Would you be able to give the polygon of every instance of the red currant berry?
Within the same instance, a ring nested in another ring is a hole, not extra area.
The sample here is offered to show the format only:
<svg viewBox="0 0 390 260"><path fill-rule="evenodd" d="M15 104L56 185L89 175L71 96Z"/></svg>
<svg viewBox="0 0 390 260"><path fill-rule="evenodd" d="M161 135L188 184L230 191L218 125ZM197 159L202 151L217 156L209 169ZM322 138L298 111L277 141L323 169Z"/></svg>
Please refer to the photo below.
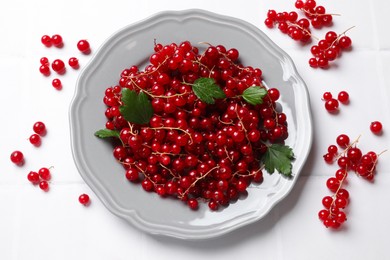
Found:
<svg viewBox="0 0 390 260"><path fill-rule="evenodd" d="M336 99L332 98L332 99L326 101L325 104L325 109L329 112L334 112L338 111L339 103Z"/></svg>
<svg viewBox="0 0 390 260"><path fill-rule="evenodd" d="M60 79L56 78L52 80L52 85L55 89L60 90L62 89L62 83Z"/></svg>
<svg viewBox="0 0 390 260"><path fill-rule="evenodd" d="M274 100L274 102L278 100L280 96L280 93L278 89L274 88L270 88L268 91L268 95L273 102Z"/></svg>
<svg viewBox="0 0 390 260"><path fill-rule="evenodd" d="M35 146L40 146L41 142L41 137L37 134L32 134L29 138L30 143L34 145Z"/></svg>
<svg viewBox="0 0 390 260"><path fill-rule="evenodd" d="M345 134L341 134L336 138L336 142L340 147L345 148L349 145L350 142L350 138Z"/></svg>
<svg viewBox="0 0 390 260"><path fill-rule="evenodd" d="M194 210L198 209L198 200L194 198L190 198L192 199L188 199L187 204L192 210Z"/></svg>
<svg viewBox="0 0 390 260"><path fill-rule="evenodd" d="M69 66L73 68L73 69L77 69L79 66L79 62L77 58L73 57L71 57L68 62Z"/></svg>
<svg viewBox="0 0 390 260"><path fill-rule="evenodd" d="M342 103L348 103L349 101L349 95L346 91L342 91L340 92L339 92L338 96L338 100Z"/></svg>
<svg viewBox="0 0 390 260"><path fill-rule="evenodd" d="M49 181L51 178L50 170L48 168L44 167L43 167L39 169L38 173L40 178L46 181Z"/></svg>
<svg viewBox="0 0 390 260"><path fill-rule="evenodd" d="M89 195L85 194L81 194L78 199L81 204L84 205L88 205L90 201L90 199Z"/></svg>
<svg viewBox="0 0 390 260"><path fill-rule="evenodd" d="M44 136L46 133L46 127L44 123L40 121L36 122L33 126L33 131L37 134L41 136Z"/></svg>
<svg viewBox="0 0 390 260"><path fill-rule="evenodd" d="M27 176L27 178L31 183L36 184L39 182L39 174L36 172L32 171L31 170Z"/></svg>
<svg viewBox="0 0 390 260"><path fill-rule="evenodd" d="M339 38L338 45L341 47L339 48L346 49L350 47L351 47L352 43L351 39L347 36L343 36Z"/></svg>
<svg viewBox="0 0 390 260"><path fill-rule="evenodd" d="M47 47L51 47L52 43L51 37L47 35L43 35L41 38L41 40L42 44L43 44Z"/></svg>
<svg viewBox="0 0 390 260"><path fill-rule="evenodd" d="M47 57L42 57L40 60L40 64L43 65L49 66L49 61Z"/></svg>
<svg viewBox="0 0 390 260"><path fill-rule="evenodd" d="M333 98L331 92L325 92L323 95L323 100L327 101L332 99Z"/></svg>
<svg viewBox="0 0 390 260"><path fill-rule="evenodd" d="M78 50L85 54L88 54L90 51L90 45L88 41L86 40L80 40L77 44L77 46Z"/></svg>
<svg viewBox="0 0 390 260"><path fill-rule="evenodd" d="M309 61L309 65L313 68L317 68L318 66L318 62L316 58L310 58Z"/></svg>
<svg viewBox="0 0 390 260"><path fill-rule="evenodd" d="M15 151L11 153L10 158L13 163L17 165L22 165L24 161L24 156L22 152L20 151Z"/></svg>
<svg viewBox="0 0 390 260"><path fill-rule="evenodd" d="M50 67L47 65L41 65L39 69L40 73L41 73L46 76L50 75Z"/></svg>
<svg viewBox="0 0 390 260"><path fill-rule="evenodd" d="M327 154L323 155L324 161L328 163L332 163L334 158L334 154L329 153L325 153Z"/></svg>
<svg viewBox="0 0 390 260"><path fill-rule="evenodd" d="M374 121L372 122L371 122L370 126L370 130L375 134L380 134L382 131L382 127L383 129L382 123L379 121Z"/></svg>
<svg viewBox="0 0 390 260"><path fill-rule="evenodd" d="M51 38L52 44L56 47L61 48L63 45L63 40L61 36L57 34L53 35Z"/></svg>
<svg viewBox="0 0 390 260"><path fill-rule="evenodd" d="M333 155L337 154L338 150L338 149L336 145L330 145L328 148L328 153L333 154Z"/></svg>
<svg viewBox="0 0 390 260"><path fill-rule="evenodd" d="M47 181L43 180L44 181L39 182L39 186L41 190L46 191L48 191L49 187L49 185Z"/></svg>
<svg viewBox="0 0 390 260"><path fill-rule="evenodd" d="M340 182L339 180L334 177L331 177L327 180L326 185L330 191L334 192L339 188Z"/></svg>
<svg viewBox="0 0 390 260"><path fill-rule="evenodd" d="M216 201L212 200L210 200L208 204L209 208L213 211L219 210L218 209L219 205Z"/></svg>
<svg viewBox="0 0 390 260"><path fill-rule="evenodd" d="M52 69L56 72L60 74L63 74L65 71L65 64L62 60L58 59L57 59L53 61L51 65Z"/></svg>
<svg viewBox="0 0 390 260"><path fill-rule="evenodd" d="M318 214L319 219L323 221L328 218L330 213L329 210L322 209L324 210L320 210Z"/></svg>

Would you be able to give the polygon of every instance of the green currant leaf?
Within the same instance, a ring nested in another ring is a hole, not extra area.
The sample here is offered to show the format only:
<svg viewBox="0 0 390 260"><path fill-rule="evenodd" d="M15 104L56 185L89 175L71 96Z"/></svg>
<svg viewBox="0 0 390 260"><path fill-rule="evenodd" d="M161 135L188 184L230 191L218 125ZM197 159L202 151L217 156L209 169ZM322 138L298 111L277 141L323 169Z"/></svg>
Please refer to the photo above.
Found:
<svg viewBox="0 0 390 260"><path fill-rule="evenodd" d="M215 99L221 99L226 97L226 96L222 89L218 86L213 78L197 78L192 85L192 89L197 97L202 101L208 104L213 104L215 103Z"/></svg>
<svg viewBox="0 0 390 260"><path fill-rule="evenodd" d="M102 129L97 131L93 134L96 136L100 138L110 138L108 137L120 138L120 134L119 131L115 130L106 129Z"/></svg>
<svg viewBox="0 0 390 260"><path fill-rule="evenodd" d="M248 103L252 105L256 105L264 103L263 102L263 98L267 95L267 91L265 88L258 86L252 86L243 91L242 96L244 100Z"/></svg>
<svg viewBox="0 0 390 260"><path fill-rule="evenodd" d="M142 91L138 93L134 91L127 88L123 88L122 93L122 99L121 97L122 104L119 109L122 115L127 121L138 124L148 124L150 119L153 115L153 108L151 103L147 95Z"/></svg>
<svg viewBox="0 0 390 260"><path fill-rule="evenodd" d="M292 177L292 161L294 158L293 150L289 146L281 144L273 144L268 146L267 150L265 154L262 159L265 167L266 171L271 174L276 170L281 174L287 177Z"/></svg>

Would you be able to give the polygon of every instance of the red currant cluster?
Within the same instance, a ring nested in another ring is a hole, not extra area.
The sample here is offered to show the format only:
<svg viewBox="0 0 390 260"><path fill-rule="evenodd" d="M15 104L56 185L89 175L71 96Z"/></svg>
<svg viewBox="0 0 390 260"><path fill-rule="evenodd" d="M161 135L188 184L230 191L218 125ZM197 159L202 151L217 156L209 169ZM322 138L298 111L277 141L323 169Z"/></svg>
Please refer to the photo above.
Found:
<svg viewBox="0 0 390 260"><path fill-rule="evenodd" d="M330 92L325 92L323 95L323 99L325 102L325 108L328 112L333 113L337 112L339 107L339 102L340 102L344 104L348 104L349 102L349 96L348 92L344 91L340 91L337 97L337 99L333 97L332 93Z"/></svg>
<svg viewBox="0 0 390 260"><path fill-rule="evenodd" d="M325 36L325 39L319 40L317 44L311 47L311 52L314 57L309 60L309 65L314 68L320 67L321 68L325 68L329 66L329 61L333 61L339 57L340 57L341 51L346 50L350 48L352 44L351 38L345 35L346 32L338 35L333 31L328 31Z"/></svg>
<svg viewBox="0 0 390 260"><path fill-rule="evenodd" d="M222 45L214 46L208 45L203 53L186 40L178 45L174 43L166 45L155 44L154 52L150 57L150 63L142 72L135 66L122 70L118 85L106 89L103 101L108 107L105 112L107 118L106 129L118 131L121 143L114 148L113 155L126 169L125 176L130 182L140 183L145 191L154 192L161 196L170 196L182 200L192 209L197 209L199 201L206 202L211 210L217 210L220 205L226 206L246 191L251 182L261 183L263 179L262 164L259 159L267 150L267 143L281 143L288 137L286 114L277 111L275 104L281 93L275 88L268 89L260 105L250 105L240 95L252 85L266 90L262 83L262 70L238 64L239 52L233 48L228 50ZM145 93L151 102L153 109L153 115L147 124L137 124L126 121L120 111L122 92L127 88L138 93ZM212 78L225 94L225 98L216 99L214 103L205 103L194 93L192 86L196 80L202 78Z"/></svg>
<svg viewBox="0 0 390 260"><path fill-rule="evenodd" d="M295 3L295 7L303 12L306 18L299 18L298 13L294 11L288 12L277 12L274 10L268 10L267 17L264 22L268 28L272 28L276 25L281 32L286 34L296 41L307 42L313 37L309 26L311 26L316 29L326 26L332 25L333 17L334 14L327 14L324 6L318 5L315 0L297 0ZM311 47L311 52L315 57L309 59L309 65L314 68L327 68L330 61L333 61L340 56L342 50L350 49L352 43L351 39L345 35L348 30L338 35L332 31L328 31L325 36L325 39L319 40L317 44Z"/></svg>
<svg viewBox="0 0 390 260"><path fill-rule="evenodd" d="M43 167L41 168L40 168L38 172L34 171L30 171L28 175L27 174L27 178L32 184L37 185L38 185L40 189L44 191L48 191L49 189L49 181L51 178L51 174L49 168Z"/></svg>
<svg viewBox="0 0 390 260"><path fill-rule="evenodd" d="M312 0L306 0L305 2L300 0L295 1L295 7L303 12L310 21L311 25L315 28L320 28L323 26L330 26L332 23L333 18L331 16L335 14L327 14L326 11L325 7L320 5L317 6L317 5L316 1Z"/></svg>
<svg viewBox="0 0 390 260"><path fill-rule="evenodd" d="M298 15L295 11L287 12L278 12L278 13L274 10L268 10L267 17L265 21L265 25L269 28L274 27L277 23L278 28L281 32L286 34L294 40L298 41L307 42L311 37L311 32L309 28L310 24L309 19L303 18L298 20Z"/></svg>
<svg viewBox="0 0 390 260"><path fill-rule="evenodd" d="M336 139L337 145L333 144L328 147L328 151L323 157L326 163L332 163L336 161L339 168L335 173L335 176L328 179L326 183L329 190L334 193L333 196L325 196L322 201L322 205L326 208L319 211L319 217L326 227L339 228L341 224L346 221L346 215L343 209L347 206L349 198L349 193L343 186L349 171L354 171L357 175L369 180L373 180L379 155L372 151L370 151L365 154L362 153L361 149L356 146L359 138L351 143L348 135L344 134L340 134ZM338 147L344 149L342 152L338 152Z"/></svg>
<svg viewBox="0 0 390 260"><path fill-rule="evenodd" d="M48 76L51 74L50 68L58 74L61 75L66 72L66 67L64 61L60 59L56 59L50 64L48 57L42 57L40 60L40 66L39 70L43 75ZM41 37L41 41L46 47L50 47L53 45L60 48L64 45L62 37L59 35L53 35L52 37L45 35ZM77 44L78 50L85 54L90 54L90 43L86 40L80 40ZM68 61L69 66L74 69L79 69L79 60L75 57L71 57ZM62 89L62 83L60 79L56 78L52 80L52 85L55 89L60 90Z"/></svg>

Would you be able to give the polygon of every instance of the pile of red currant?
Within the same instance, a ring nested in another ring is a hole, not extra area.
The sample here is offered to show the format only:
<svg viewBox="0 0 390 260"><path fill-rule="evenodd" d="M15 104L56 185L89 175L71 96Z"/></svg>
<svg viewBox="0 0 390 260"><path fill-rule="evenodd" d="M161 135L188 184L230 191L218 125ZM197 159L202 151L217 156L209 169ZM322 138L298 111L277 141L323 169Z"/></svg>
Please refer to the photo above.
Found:
<svg viewBox="0 0 390 260"><path fill-rule="evenodd" d="M51 74L50 68L58 74L61 75L66 72L66 67L64 61L61 59L56 59L50 64L48 57L42 57L40 60L40 66L39 70L43 75L48 76ZM42 36L41 40L42 44L48 47L54 46L58 48L62 48L64 44L63 39L61 35L56 34L51 37L47 35ZM91 50L90 49L90 43L86 40L80 40L77 44L77 49L84 54L89 54ZM69 66L74 69L79 69L79 60L75 57L71 57L68 61ZM60 79L56 78L52 80L52 85L55 89L60 90L62 89L62 83Z"/></svg>
<svg viewBox="0 0 390 260"><path fill-rule="evenodd" d="M371 151L364 153L357 146L359 138L352 142L350 142L349 136L345 134L340 134L336 139L336 144L329 145L327 152L323 157L326 163L331 163L336 162L339 168L333 177L328 178L326 185L333 194L332 196L325 196L322 201L324 209L320 210L318 214L320 219L326 227L337 228L347 220L344 209L348 204L349 198L349 194L343 185L348 177L348 172L352 171L362 178L372 181L374 179L376 167L378 160L380 154ZM339 153L339 148L344 149Z"/></svg>
<svg viewBox="0 0 390 260"><path fill-rule="evenodd" d="M221 206L225 206L247 192L247 188L252 182L261 183L263 179L263 165L259 159L267 150L267 143L283 143L288 136L286 115L275 107L280 95L279 90L275 88L267 89L262 104L254 105L245 102L241 96L245 90L252 86L259 86L265 89L262 83L262 70L238 63L239 53L235 48L227 49L221 45L206 45L206 50L202 53L187 40L179 44L173 43L165 45L155 44L153 53L150 57L150 64L142 71L136 65L125 69L121 73L118 85L107 88L103 100L107 107L105 114L107 118L106 129L117 131L120 142L115 145L112 156L125 167L125 177L131 182L140 183L145 191L154 192L161 196L170 196L182 200L192 209L197 209L199 201L206 202L211 210L216 210ZM152 104L153 114L148 123L140 124L127 121L121 113L122 102L121 97L124 89L129 89L138 93L145 93ZM212 78L226 96L220 99L216 99L214 104L204 102L194 93L192 86L196 80L202 78Z"/></svg>
<svg viewBox="0 0 390 260"><path fill-rule="evenodd" d="M299 18L298 13L294 11L288 12L277 12L274 10L268 10L267 17L264 22L268 28L272 28L276 25L281 32L286 34L296 41L307 42L312 38L311 26L316 29L320 28L323 26L331 26L332 24L334 14L327 14L324 6L318 5L315 0L297 0L295 3L295 7L303 12L306 18ZM314 57L309 59L309 65L314 68L327 68L330 61L333 61L338 58L343 50L347 50L351 47L352 43L351 39L345 35L349 29L339 35L333 31L328 31L325 36L325 38L318 41L319 42L311 47L311 52Z"/></svg>

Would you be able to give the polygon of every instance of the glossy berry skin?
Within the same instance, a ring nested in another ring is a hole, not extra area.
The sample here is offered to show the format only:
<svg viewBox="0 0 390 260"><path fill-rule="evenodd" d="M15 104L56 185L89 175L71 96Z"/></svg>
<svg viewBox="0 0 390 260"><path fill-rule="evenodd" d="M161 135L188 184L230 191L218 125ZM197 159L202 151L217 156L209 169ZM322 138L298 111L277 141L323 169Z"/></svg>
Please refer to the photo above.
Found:
<svg viewBox="0 0 390 260"><path fill-rule="evenodd" d="M57 34L56 34L51 37L51 41L54 46L58 48L61 48L63 45L63 41L62 36L61 36Z"/></svg>
<svg viewBox="0 0 390 260"><path fill-rule="evenodd" d="M40 121L39 121L35 123L34 123L33 127L33 131L37 134L41 136L44 136L46 133L46 127L44 123Z"/></svg>
<svg viewBox="0 0 390 260"><path fill-rule="evenodd" d="M73 68L73 69L77 69L79 66L79 62L77 58L73 57L71 57L68 62L69 66Z"/></svg>
<svg viewBox="0 0 390 260"><path fill-rule="evenodd" d="M349 102L349 96L348 92L344 91L340 91L342 92L339 92L338 97L339 98L337 98L340 102L345 104Z"/></svg>
<svg viewBox="0 0 390 260"><path fill-rule="evenodd" d="M45 65L41 65L39 68L40 73L46 76L49 76L50 74L50 68L47 64Z"/></svg>
<svg viewBox="0 0 390 260"><path fill-rule="evenodd" d="M81 50L81 52L86 54L86 53L90 52L90 45L88 41L86 40L81 40L77 43L77 47L80 52Z"/></svg>
<svg viewBox="0 0 390 260"><path fill-rule="evenodd" d="M81 204L86 206L87 205L89 204L90 200L90 199L89 195L85 194L81 194L78 199Z"/></svg>
<svg viewBox="0 0 390 260"><path fill-rule="evenodd" d="M49 181L51 178L50 170L48 168L44 167L43 167L39 169L38 173L41 179L44 180Z"/></svg>
<svg viewBox="0 0 390 260"><path fill-rule="evenodd" d="M44 191L48 191L49 187L49 185L47 181L43 180L44 181L40 181L39 184L39 188Z"/></svg>
<svg viewBox="0 0 390 260"><path fill-rule="evenodd" d="M10 156L10 160L15 164L18 165L22 165L24 161L24 156L22 152L20 151L15 151L13 152L12 152Z"/></svg>
<svg viewBox="0 0 390 260"><path fill-rule="evenodd" d="M340 134L338 137L337 135L336 142L340 147L345 148L349 145L350 141L350 138L345 134Z"/></svg>
<svg viewBox="0 0 390 260"><path fill-rule="evenodd" d="M41 137L37 134L32 134L29 138L30 143L34 145L35 146L40 146L41 142Z"/></svg>
<svg viewBox="0 0 390 260"><path fill-rule="evenodd" d="M198 200L197 200L193 198L192 198L188 200L187 203L187 204L190 208L190 209L194 210L198 209Z"/></svg>
<svg viewBox="0 0 390 260"><path fill-rule="evenodd" d="M56 78L52 80L52 85L55 89L60 90L62 89L62 83L60 79Z"/></svg>
<svg viewBox="0 0 390 260"><path fill-rule="evenodd" d="M325 109L329 112L334 112L338 111L339 103L336 99L333 98L325 102Z"/></svg>
<svg viewBox="0 0 390 260"><path fill-rule="evenodd" d="M371 121L370 128L371 132L373 132L375 134L380 134L382 131L382 127L383 129L382 123L379 121L373 121L372 123Z"/></svg>
<svg viewBox="0 0 390 260"><path fill-rule="evenodd" d="M52 69L56 72L60 74L63 74L65 71L65 64L62 60L58 59L57 59L53 61L51 65Z"/></svg>
<svg viewBox="0 0 390 260"><path fill-rule="evenodd" d="M36 172L32 171L31 170L27 176L27 178L31 183L35 184L39 183L39 174Z"/></svg>
<svg viewBox="0 0 390 260"><path fill-rule="evenodd" d="M43 65L47 65L48 66L49 65L49 61L47 57L42 57L40 60L40 64Z"/></svg>
<svg viewBox="0 0 390 260"><path fill-rule="evenodd" d="M41 38L41 40L42 44L46 46L47 47L51 47L52 45L52 41L51 37L47 35L43 35Z"/></svg>

